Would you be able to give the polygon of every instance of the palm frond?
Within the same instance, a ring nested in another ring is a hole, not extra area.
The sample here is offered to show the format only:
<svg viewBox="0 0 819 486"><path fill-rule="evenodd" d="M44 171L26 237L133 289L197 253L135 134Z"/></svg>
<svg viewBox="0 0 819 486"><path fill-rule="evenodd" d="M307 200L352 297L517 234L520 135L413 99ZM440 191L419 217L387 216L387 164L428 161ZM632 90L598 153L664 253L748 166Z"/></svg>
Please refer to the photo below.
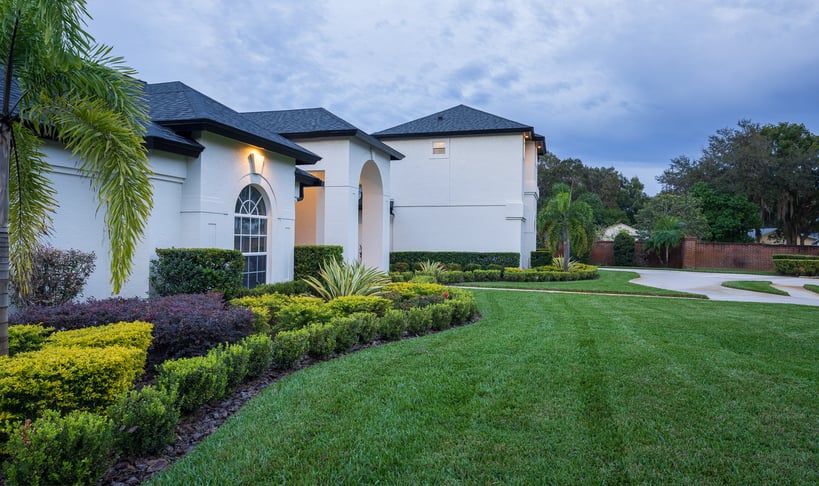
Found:
<svg viewBox="0 0 819 486"><path fill-rule="evenodd" d="M48 235L52 228L54 208L58 205L55 198L56 192L48 176L51 172L50 166L45 161L45 155L39 150L40 141L31 131L17 121L13 126L13 143L10 160L9 198L10 266L11 279L16 290L23 295L27 295L32 268L31 256L42 243L43 237Z"/></svg>

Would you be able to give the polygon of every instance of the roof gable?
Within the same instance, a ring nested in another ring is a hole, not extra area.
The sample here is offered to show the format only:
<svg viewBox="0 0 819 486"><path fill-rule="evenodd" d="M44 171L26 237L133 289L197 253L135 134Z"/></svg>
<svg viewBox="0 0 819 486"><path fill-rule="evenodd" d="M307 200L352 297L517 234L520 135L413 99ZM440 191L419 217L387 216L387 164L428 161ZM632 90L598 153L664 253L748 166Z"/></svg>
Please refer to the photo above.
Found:
<svg viewBox="0 0 819 486"><path fill-rule="evenodd" d="M533 127L516 122L461 104L452 108L372 134L380 139L407 138L415 138L445 135L466 135L500 133L512 133L533 132Z"/></svg>
<svg viewBox="0 0 819 486"><path fill-rule="evenodd" d="M304 134L334 132L355 132L358 128L323 108L265 111L242 113L246 117L267 129L286 136L298 134Z"/></svg>
<svg viewBox="0 0 819 486"><path fill-rule="evenodd" d="M256 124L294 140L310 138L343 137L353 137L370 146L385 153L393 160L399 160L405 157L401 153L327 110L323 108L312 108L308 109L281 110L273 111L249 112L241 114Z"/></svg>
<svg viewBox="0 0 819 486"><path fill-rule="evenodd" d="M295 158L297 164L312 164L320 160L319 156L296 144L275 132L260 126L241 114L180 82L167 82L169 83L147 84L145 90L150 104L151 118L154 122L178 132L206 130L254 145Z"/></svg>

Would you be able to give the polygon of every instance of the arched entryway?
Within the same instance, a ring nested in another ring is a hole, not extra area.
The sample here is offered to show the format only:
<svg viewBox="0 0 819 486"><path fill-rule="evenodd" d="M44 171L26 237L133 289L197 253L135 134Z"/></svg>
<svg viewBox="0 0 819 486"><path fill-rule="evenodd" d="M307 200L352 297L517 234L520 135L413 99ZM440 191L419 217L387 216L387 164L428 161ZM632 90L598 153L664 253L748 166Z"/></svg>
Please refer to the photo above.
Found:
<svg viewBox="0 0 819 486"><path fill-rule="evenodd" d="M359 258L365 266L386 269L387 263L387 249L385 243L385 213L383 184L381 174L377 164L369 159L362 167L359 183L359 239Z"/></svg>

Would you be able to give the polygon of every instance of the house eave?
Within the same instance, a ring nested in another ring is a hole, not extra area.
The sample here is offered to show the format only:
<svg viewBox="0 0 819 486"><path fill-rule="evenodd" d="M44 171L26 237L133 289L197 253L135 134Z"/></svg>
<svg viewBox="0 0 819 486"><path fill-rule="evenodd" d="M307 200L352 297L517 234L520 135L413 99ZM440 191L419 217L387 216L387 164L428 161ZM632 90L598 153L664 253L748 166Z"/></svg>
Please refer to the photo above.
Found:
<svg viewBox="0 0 819 486"><path fill-rule="evenodd" d="M185 120L166 120L156 121L156 123L180 133L199 131L209 131L216 134L221 135L296 159L296 165L312 165L320 161L321 157L306 150L297 150L257 135L208 119L187 119Z"/></svg>
<svg viewBox="0 0 819 486"><path fill-rule="evenodd" d="M411 133L389 134L382 134L376 133L371 136L381 140L416 139L439 137L464 136L497 135L514 134L533 133L533 127L526 127L524 128L492 129L485 129L450 131L439 131Z"/></svg>

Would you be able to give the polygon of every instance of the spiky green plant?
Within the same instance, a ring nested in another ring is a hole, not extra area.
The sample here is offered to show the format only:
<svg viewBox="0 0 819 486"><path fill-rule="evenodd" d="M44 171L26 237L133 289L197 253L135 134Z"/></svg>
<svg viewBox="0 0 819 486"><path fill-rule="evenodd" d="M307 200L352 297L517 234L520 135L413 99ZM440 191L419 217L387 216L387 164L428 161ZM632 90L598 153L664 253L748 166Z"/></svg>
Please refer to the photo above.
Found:
<svg viewBox="0 0 819 486"><path fill-rule="evenodd" d="M427 261L419 263L419 269L420 273L436 276L441 272L445 270L444 264L436 261L427 260Z"/></svg>
<svg viewBox="0 0 819 486"><path fill-rule="evenodd" d="M552 266L558 269L569 272L574 271L577 267L577 261L570 257L567 263L564 257L554 257L552 260Z"/></svg>
<svg viewBox="0 0 819 486"><path fill-rule="evenodd" d="M328 301L340 296L361 295L381 295L383 286L392 282L387 274L376 268L367 267L361 262L352 263L340 262L335 259L324 260L320 269L318 278L311 276L307 277L303 280L323 298Z"/></svg>

